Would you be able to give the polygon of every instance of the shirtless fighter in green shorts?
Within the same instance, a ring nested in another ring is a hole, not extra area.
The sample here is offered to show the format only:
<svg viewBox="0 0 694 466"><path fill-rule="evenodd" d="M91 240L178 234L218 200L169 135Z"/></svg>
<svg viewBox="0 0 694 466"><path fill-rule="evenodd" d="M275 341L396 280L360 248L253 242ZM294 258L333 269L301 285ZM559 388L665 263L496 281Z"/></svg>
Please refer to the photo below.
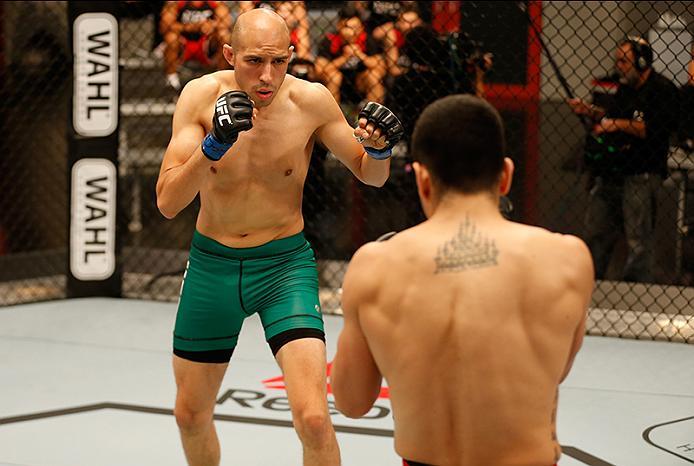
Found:
<svg viewBox="0 0 694 466"><path fill-rule="evenodd" d="M181 295L174 333L174 369L177 386L175 413L189 465L219 465L220 449L212 419L216 396L245 317L258 312L264 327L266 338L283 373L295 428L303 445L304 465L339 465L339 451L327 408L326 387L326 360L323 326L318 297L318 279L313 251L303 235L302 192L314 143L319 139L358 179L369 185L382 186L388 179L390 150L403 134L399 120L385 107L371 102L362 109L357 129L350 127L327 88L286 75L288 61L292 52L288 29L280 16L263 8L241 14L234 27L231 45L224 45L224 56L235 70L219 71L190 82L181 93L173 119L173 133L163 161L157 185L157 204L164 217L173 218L199 194L201 203Z"/></svg>

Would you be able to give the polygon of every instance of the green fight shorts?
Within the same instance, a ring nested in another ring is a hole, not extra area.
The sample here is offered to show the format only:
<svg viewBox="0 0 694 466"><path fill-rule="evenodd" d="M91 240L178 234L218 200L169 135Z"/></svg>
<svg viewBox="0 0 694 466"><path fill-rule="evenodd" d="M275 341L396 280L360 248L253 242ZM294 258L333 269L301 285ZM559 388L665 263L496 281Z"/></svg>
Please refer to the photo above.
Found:
<svg viewBox="0 0 694 466"><path fill-rule="evenodd" d="M318 295L318 276L314 252L302 233L250 248L230 248L195 231L181 291L175 325L173 342L174 354L182 358L198 362L227 363L230 359L237 342L244 319L257 312L264 327L266 339L274 354L286 343L301 338L317 338L325 341L322 315Z"/></svg>

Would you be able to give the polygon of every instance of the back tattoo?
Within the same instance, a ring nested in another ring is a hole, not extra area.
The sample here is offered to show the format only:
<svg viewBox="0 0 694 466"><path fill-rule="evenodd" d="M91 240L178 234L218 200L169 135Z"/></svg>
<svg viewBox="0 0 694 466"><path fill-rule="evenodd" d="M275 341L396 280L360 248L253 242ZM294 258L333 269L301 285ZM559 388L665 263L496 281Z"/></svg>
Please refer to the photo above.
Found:
<svg viewBox="0 0 694 466"><path fill-rule="evenodd" d="M470 269L488 267L497 265L498 250L495 241L485 236L477 230L477 228L470 220L467 215L465 221L461 223L457 234L438 248L437 254L435 258L436 266L435 273L458 272Z"/></svg>

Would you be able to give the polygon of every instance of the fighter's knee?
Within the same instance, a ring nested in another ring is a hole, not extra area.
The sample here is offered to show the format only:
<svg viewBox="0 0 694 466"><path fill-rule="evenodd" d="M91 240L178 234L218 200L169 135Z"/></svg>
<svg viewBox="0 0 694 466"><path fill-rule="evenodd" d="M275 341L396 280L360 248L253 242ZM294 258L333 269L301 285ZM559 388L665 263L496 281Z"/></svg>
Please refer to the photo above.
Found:
<svg viewBox="0 0 694 466"><path fill-rule="evenodd" d="M174 410L174 415L179 429L186 432L197 432L206 429L212 422L213 414L207 411L195 410L182 404L178 403Z"/></svg>
<svg viewBox="0 0 694 466"><path fill-rule="evenodd" d="M332 427L331 420L327 412L322 413L310 412L302 412L294 416L294 424L297 432L303 441L314 442L322 442L325 437L331 435Z"/></svg>

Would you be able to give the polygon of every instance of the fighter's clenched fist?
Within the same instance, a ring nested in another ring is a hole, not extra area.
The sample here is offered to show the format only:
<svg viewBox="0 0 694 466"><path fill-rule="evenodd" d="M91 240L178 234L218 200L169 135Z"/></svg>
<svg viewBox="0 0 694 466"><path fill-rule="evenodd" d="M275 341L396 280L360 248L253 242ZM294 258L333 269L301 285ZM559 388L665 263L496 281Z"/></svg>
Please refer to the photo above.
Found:
<svg viewBox="0 0 694 466"><path fill-rule="evenodd" d="M229 149L237 139L239 132L252 129L253 104L248 95L244 91L233 90L225 93L216 100L214 112L212 130L205 138L202 143L202 152L208 158L215 161L219 160Z"/></svg>
<svg viewBox="0 0 694 466"><path fill-rule="evenodd" d="M392 153L391 149L401 138L404 131L401 123L391 110L380 104L373 102L368 102L359 113L358 127L354 129L354 135L357 140L364 145L365 150L368 155L375 159L384 160L390 157Z"/></svg>

